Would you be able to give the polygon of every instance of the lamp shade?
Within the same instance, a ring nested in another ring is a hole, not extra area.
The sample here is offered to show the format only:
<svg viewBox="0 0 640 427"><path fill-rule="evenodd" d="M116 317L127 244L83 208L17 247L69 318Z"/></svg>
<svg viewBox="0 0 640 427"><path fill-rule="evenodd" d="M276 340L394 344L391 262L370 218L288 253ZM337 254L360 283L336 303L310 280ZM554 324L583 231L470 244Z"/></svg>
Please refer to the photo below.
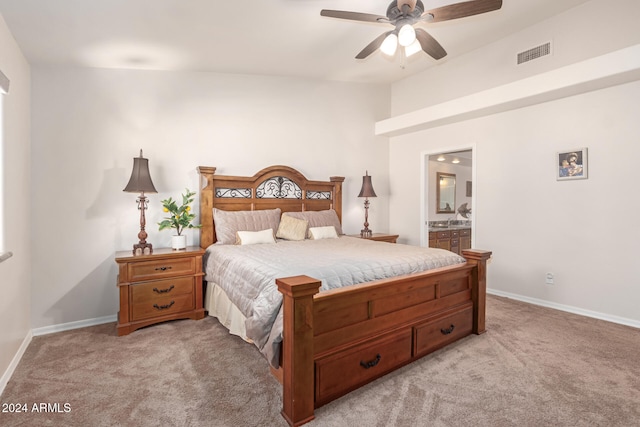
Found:
<svg viewBox="0 0 640 427"><path fill-rule="evenodd" d="M408 58L409 57L416 53L420 52L422 49L420 42L416 39L412 44L406 47L405 48L405 54Z"/></svg>
<svg viewBox="0 0 640 427"><path fill-rule="evenodd" d="M415 30L412 25L406 24L399 30L398 37L398 42L401 46L406 47L411 45L416 39L416 34Z"/></svg>
<svg viewBox="0 0 640 427"><path fill-rule="evenodd" d="M360 193L357 197L377 197L374 190L372 185L371 176L368 175L368 171L367 171L365 176L363 176L363 180L362 187Z"/></svg>
<svg viewBox="0 0 640 427"><path fill-rule="evenodd" d="M384 40L380 48L381 52L389 56L393 56L396 51L398 43L398 36L394 33L390 33Z"/></svg>
<svg viewBox="0 0 640 427"><path fill-rule="evenodd" d="M147 158L143 158L142 150L140 150L140 156L133 159L134 162L131 177L127 185L123 191L128 192L136 192L157 193L150 176Z"/></svg>

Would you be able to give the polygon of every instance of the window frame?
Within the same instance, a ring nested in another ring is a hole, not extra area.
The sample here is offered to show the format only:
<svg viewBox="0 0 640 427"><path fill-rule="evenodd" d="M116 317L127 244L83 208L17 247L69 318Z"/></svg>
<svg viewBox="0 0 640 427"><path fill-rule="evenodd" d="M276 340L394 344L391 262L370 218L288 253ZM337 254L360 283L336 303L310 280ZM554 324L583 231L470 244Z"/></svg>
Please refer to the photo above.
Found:
<svg viewBox="0 0 640 427"><path fill-rule="evenodd" d="M0 70L0 263L10 258L13 254L9 250L7 252L5 238L6 238L4 196L5 183L4 142L5 131L4 126L4 116L5 97L8 95L10 82L7 76Z"/></svg>

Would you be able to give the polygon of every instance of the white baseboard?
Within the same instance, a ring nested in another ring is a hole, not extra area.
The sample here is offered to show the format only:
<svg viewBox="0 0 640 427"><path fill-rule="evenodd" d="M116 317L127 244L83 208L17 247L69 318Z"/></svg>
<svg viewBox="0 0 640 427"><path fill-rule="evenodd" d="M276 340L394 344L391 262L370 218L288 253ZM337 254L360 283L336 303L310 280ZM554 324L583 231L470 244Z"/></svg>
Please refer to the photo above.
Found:
<svg viewBox="0 0 640 427"><path fill-rule="evenodd" d="M71 322L49 326L38 328L32 330L34 336L39 336L59 332L81 328L85 327L98 325L117 321L117 315L111 315L102 317Z"/></svg>
<svg viewBox="0 0 640 427"><path fill-rule="evenodd" d="M602 320L633 327L640 328L640 321L602 313L583 309L577 307L561 304L539 299L515 294L493 289L487 289L488 294L504 297L541 306L571 313Z"/></svg>
<svg viewBox="0 0 640 427"><path fill-rule="evenodd" d="M2 394L8 382L12 376L20 361L25 352L33 337L32 331L28 331L28 332L13 359L0 379L0 395Z"/></svg>
<svg viewBox="0 0 640 427"><path fill-rule="evenodd" d="M116 315L111 315L98 318L89 319L61 324L38 328L33 329L29 331L7 369L0 379L0 394L1 394L12 376L23 355L34 336L38 336L75 329L102 324L107 323L114 322L118 319Z"/></svg>

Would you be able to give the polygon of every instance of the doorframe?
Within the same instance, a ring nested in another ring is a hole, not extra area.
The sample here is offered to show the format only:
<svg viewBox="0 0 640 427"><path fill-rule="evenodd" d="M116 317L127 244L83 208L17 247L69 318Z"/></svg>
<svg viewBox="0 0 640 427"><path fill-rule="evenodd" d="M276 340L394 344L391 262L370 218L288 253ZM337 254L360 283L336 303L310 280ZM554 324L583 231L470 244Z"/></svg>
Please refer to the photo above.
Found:
<svg viewBox="0 0 640 427"><path fill-rule="evenodd" d="M428 247L428 228L427 223L429 220L427 207L429 199L429 189L430 187L428 170L429 160L429 156L437 154L443 154L461 151L466 151L471 150L472 158L472 169L471 173L473 190L471 211L473 216L471 232L471 242L472 248L475 241L475 231L477 228L477 222L476 207L478 195L477 186L476 147L476 143L474 142L468 144L459 146L449 146L438 149L430 149L421 152L421 170L420 174L421 178L420 189L420 246L424 247Z"/></svg>

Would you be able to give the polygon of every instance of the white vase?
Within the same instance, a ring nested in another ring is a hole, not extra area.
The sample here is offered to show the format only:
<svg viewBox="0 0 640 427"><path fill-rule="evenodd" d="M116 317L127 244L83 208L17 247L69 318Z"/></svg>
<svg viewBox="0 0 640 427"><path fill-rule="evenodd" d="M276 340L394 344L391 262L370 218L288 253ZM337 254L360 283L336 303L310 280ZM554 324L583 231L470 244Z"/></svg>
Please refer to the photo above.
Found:
<svg viewBox="0 0 640 427"><path fill-rule="evenodd" d="M185 235L175 235L173 236L172 237L172 249L175 250L182 250L186 249L187 244L187 236Z"/></svg>

